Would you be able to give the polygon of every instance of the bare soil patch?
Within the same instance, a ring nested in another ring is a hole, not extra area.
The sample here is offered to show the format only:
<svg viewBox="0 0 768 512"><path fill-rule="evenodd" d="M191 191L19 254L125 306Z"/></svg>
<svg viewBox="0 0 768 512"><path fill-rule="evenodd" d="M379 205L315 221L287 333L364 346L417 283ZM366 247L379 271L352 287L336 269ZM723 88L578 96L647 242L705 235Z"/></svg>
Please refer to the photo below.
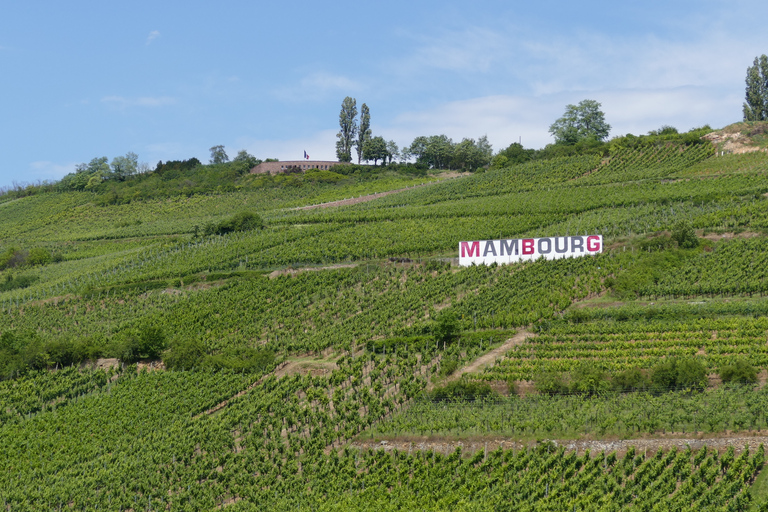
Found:
<svg viewBox="0 0 768 512"><path fill-rule="evenodd" d="M331 202L294 208L294 210L306 210L350 205L372 201L379 198L404 191L427 186L444 181L446 181L443 179L416 185L409 187L371 194L354 198L350 198ZM447 173L443 174L445 179L459 177L462 175L454 171L454 173Z"/></svg>
<svg viewBox="0 0 768 512"><path fill-rule="evenodd" d="M274 372L275 376L280 377L291 375L300 375L323 376L329 374L338 368L337 364L332 361L295 360L293 361L287 361L283 367Z"/></svg>
<svg viewBox="0 0 768 512"><path fill-rule="evenodd" d="M273 271L267 276L271 279L283 275L295 275L304 272L313 271L317 271L330 270L342 268L353 268L359 265L352 263L350 264L336 264L327 266L319 267L315 267L291 268Z"/></svg>
<svg viewBox="0 0 768 512"><path fill-rule="evenodd" d="M522 344L526 338L535 336L534 334L526 330L522 330L507 340L500 346L484 354L452 374L440 383L445 384L459 379L464 375L470 373L478 373L486 368L495 364L497 360L502 360L507 352L513 347ZM436 386L431 382L427 387L428 392Z"/></svg>
<svg viewBox="0 0 768 512"><path fill-rule="evenodd" d="M693 451L705 447L722 453L732 446L737 454L747 446L752 453L762 444L768 444L768 435L764 432L747 432L729 432L707 435L700 433L695 435L671 434L664 436L644 437L633 439L615 439L541 440L545 442L551 442L554 447L564 447L569 452L585 453L588 449L594 456L604 451L609 453L615 451L622 455L632 446L638 451L654 452L673 448L684 449L689 446ZM499 448L507 450L521 450L537 446L539 441L525 441L491 436L462 439L455 439L435 437L412 437L407 439L387 440L356 441L350 444L353 448L390 451L397 450L402 452L423 451L431 451L448 455L460 447L464 454L471 454L481 450L490 452Z"/></svg>

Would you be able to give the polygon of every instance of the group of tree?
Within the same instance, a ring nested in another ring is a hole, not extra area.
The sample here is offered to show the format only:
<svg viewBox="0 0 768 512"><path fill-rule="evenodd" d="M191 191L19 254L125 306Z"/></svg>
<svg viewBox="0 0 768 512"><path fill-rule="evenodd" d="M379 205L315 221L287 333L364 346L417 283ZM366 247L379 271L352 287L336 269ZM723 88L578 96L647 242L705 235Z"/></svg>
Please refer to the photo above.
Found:
<svg viewBox="0 0 768 512"><path fill-rule="evenodd" d="M746 77L746 93L745 101L743 105L743 117L744 121L763 121L768 120L768 57L764 54L755 58L752 66L748 67Z"/></svg>
<svg viewBox="0 0 768 512"><path fill-rule="evenodd" d="M489 165L492 157L492 147L485 135L476 140L465 138L460 143L455 143L445 135L434 135L432 136L420 136L415 138L410 146L404 149L401 156L405 159L414 158L417 164L422 164L434 169L447 169L473 172Z"/></svg>
<svg viewBox="0 0 768 512"><path fill-rule="evenodd" d="M149 172L148 164L138 162L138 154L129 152L124 155L113 158L111 164L106 156L93 158L90 162L78 164L73 173L69 173L60 180L58 188L65 190L94 190L102 183L106 181L124 181L130 177L139 174Z"/></svg>
<svg viewBox="0 0 768 512"><path fill-rule="evenodd" d="M399 156L399 149L395 141L386 141L382 136L373 136L370 124L370 109L364 102L361 107L359 124L357 118L357 106L356 99L346 96L342 103L339 119L340 130L337 134L336 151L338 162L351 162L353 147L357 154L357 163L373 161L375 166L380 160L383 164L391 162Z"/></svg>

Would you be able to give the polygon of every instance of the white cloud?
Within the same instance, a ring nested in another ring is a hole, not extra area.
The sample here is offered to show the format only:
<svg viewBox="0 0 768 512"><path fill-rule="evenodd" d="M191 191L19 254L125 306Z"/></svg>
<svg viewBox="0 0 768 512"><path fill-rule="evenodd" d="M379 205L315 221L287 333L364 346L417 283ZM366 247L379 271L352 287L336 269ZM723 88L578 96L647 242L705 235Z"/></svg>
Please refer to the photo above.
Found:
<svg viewBox="0 0 768 512"><path fill-rule="evenodd" d="M388 139L393 139L400 144L409 144L416 136L445 134L457 142L464 138L476 138L486 134L497 151L521 139L524 147L539 148L554 141L547 128L564 113L566 104L575 104L584 99L594 99L600 102L607 121L612 127L611 136L633 133L639 135L666 124L685 130L709 123L716 129L741 119L741 98L736 94L724 95L721 90L712 88L684 87L678 88L637 90L619 89L604 91L571 91L543 96L499 95L445 103L434 108L402 113L387 126L377 127L376 131Z"/></svg>
<svg viewBox="0 0 768 512"><path fill-rule="evenodd" d="M363 88L362 84L342 75L338 75L325 72L315 72L301 78L297 84L286 87L282 87L274 92L277 97L283 100L290 101L297 101L318 100L326 97L331 93L336 93L340 92L348 95L360 90Z"/></svg>
<svg viewBox="0 0 768 512"><path fill-rule="evenodd" d="M150 44L157 38L161 35L159 31L157 30L152 30L147 37L145 45L149 45Z"/></svg>
<svg viewBox="0 0 768 512"><path fill-rule="evenodd" d="M143 107L157 107L169 105L176 103L176 99L171 97L164 96L154 97L144 97L128 98L121 96L106 96L99 100L103 103L115 106L119 108L124 108L136 106Z"/></svg>
<svg viewBox="0 0 768 512"><path fill-rule="evenodd" d="M240 138L235 141L235 147L231 149L227 147L227 152L230 157L234 157L240 149L244 149L258 158L277 158L281 160L301 160L305 150L312 160L323 160L336 161L336 156L335 152L336 130L324 130L305 137L283 140Z"/></svg>
<svg viewBox="0 0 768 512"><path fill-rule="evenodd" d="M485 72L490 70L495 62L506 60L509 56L510 50L509 39L502 34L485 28L472 27L456 32L447 32L435 37L423 37L419 39L421 43L412 54L391 64L393 68L408 73L430 68L460 72Z"/></svg>

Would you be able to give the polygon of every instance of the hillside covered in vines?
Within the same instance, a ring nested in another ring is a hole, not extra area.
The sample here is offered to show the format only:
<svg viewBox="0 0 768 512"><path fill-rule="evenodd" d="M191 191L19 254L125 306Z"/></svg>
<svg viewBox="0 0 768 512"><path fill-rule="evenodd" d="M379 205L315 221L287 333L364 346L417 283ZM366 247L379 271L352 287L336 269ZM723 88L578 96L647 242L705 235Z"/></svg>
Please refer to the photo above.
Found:
<svg viewBox="0 0 768 512"><path fill-rule="evenodd" d="M289 186L249 186L108 202L88 192L49 190L0 202L0 495L7 510L732 510L767 510L763 448L737 446L725 451L692 448L577 453L561 447L562 440L734 434L761 439L768 425L765 412L768 326L768 154L724 154L708 143L625 146L607 155L563 156L454 177L437 172ZM506 265L458 267L460 240L602 234L605 250L597 256ZM456 440L500 436L526 444L523 450L376 451L361 447L360 440L426 439L432 436ZM350 205L300 208L394 189L395 193Z"/></svg>

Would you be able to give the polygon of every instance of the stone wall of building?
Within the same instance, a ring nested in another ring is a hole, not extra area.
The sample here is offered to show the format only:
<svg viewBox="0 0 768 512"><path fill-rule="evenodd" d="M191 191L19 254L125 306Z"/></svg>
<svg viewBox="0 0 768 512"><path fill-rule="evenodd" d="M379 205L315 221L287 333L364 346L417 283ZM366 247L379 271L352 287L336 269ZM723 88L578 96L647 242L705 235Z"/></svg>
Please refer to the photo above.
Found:
<svg viewBox="0 0 768 512"><path fill-rule="evenodd" d="M346 165L342 163L333 161L322 161L300 160L298 161L289 161L267 162L263 162L250 170L251 174L273 174L284 173L288 169L293 168L297 168L304 172L308 169L328 170L335 165Z"/></svg>

